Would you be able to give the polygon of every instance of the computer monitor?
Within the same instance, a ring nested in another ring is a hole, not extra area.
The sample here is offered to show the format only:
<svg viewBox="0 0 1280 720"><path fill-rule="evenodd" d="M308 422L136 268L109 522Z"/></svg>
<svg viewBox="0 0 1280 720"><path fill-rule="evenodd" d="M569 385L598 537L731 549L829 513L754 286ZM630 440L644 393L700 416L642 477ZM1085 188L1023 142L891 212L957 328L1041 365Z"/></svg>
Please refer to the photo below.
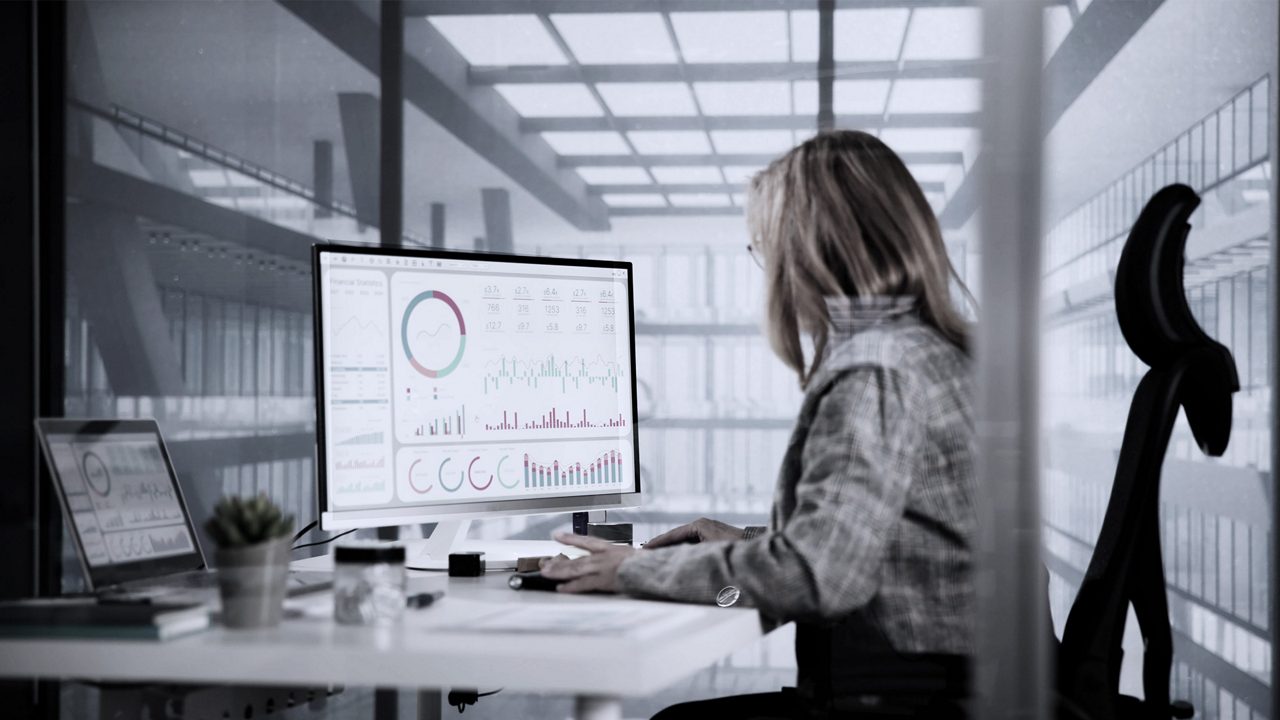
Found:
<svg viewBox="0 0 1280 720"><path fill-rule="evenodd" d="M606 509L637 505L641 494L636 426L634 322L631 265L625 262L319 244L313 249L318 430L318 480L321 527L326 530L464 520L477 517ZM426 553L440 566L447 534L465 526L449 522Z"/></svg>

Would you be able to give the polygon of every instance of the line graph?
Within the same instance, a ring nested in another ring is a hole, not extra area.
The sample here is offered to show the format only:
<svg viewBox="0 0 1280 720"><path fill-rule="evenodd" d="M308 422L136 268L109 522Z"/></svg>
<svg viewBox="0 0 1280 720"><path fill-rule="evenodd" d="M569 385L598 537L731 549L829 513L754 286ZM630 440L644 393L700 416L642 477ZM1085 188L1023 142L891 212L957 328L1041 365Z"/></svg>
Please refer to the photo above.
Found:
<svg viewBox="0 0 1280 720"><path fill-rule="evenodd" d="M343 337L371 335L378 338L385 336L378 320L362 320L359 316L353 315L346 318L332 331L336 337Z"/></svg>

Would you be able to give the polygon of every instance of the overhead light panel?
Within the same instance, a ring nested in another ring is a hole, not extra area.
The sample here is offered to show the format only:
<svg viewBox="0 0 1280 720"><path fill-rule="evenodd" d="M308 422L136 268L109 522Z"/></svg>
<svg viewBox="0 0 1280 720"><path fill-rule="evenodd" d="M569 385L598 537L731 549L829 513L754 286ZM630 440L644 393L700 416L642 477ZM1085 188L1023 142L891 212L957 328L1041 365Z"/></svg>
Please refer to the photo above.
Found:
<svg viewBox="0 0 1280 720"><path fill-rule="evenodd" d="M710 116L789 115L791 111L788 82L783 81L761 81L757 82L695 82L693 88L704 114Z"/></svg>
<svg viewBox="0 0 1280 720"><path fill-rule="evenodd" d="M668 184L719 184L724 182L718 167L714 166L663 166L652 168L651 172L659 183Z"/></svg>
<svg viewBox="0 0 1280 720"><path fill-rule="evenodd" d="M750 182L753 177L763 169L763 166L724 166L723 171L727 182L734 184L746 184Z"/></svg>
<svg viewBox="0 0 1280 720"><path fill-rule="evenodd" d="M833 83L833 112L837 114L880 114L884 112L891 84L889 80L840 80ZM795 101L795 112L799 115L816 115L818 111L818 89L816 81L796 81L794 85Z"/></svg>
<svg viewBox="0 0 1280 720"><path fill-rule="evenodd" d="M657 13L581 13L577 14L552 14L551 20L580 64L660 64L678 62L661 15Z"/></svg>
<svg viewBox="0 0 1280 720"><path fill-rule="evenodd" d="M697 116L697 110L688 86L680 82L639 82L637 83L597 83L596 88L614 115L622 117L649 116Z"/></svg>
<svg viewBox="0 0 1280 720"><path fill-rule="evenodd" d="M974 7L953 7L949 8L921 8L914 11L907 33L903 53L903 60L930 60L979 59L982 53L981 9Z"/></svg>
<svg viewBox="0 0 1280 720"><path fill-rule="evenodd" d="M670 14L680 48L687 63L766 62L779 62L788 60L788 42L785 11L735 11L731 12L678 12Z"/></svg>
<svg viewBox="0 0 1280 720"><path fill-rule="evenodd" d="M794 139L791 130L715 130L710 133L717 153L725 154L772 154L785 152L792 147Z"/></svg>
<svg viewBox="0 0 1280 720"><path fill-rule="evenodd" d="M621 166L617 167L603 166L589 166L577 168L578 173L586 183L593 185L628 184L647 184L652 182L649 175L643 168L632 166Z"/></svg>
<svg viewBox="0 0 1280 720"><path fill-rule="evenodd" d="M662 194L616 193L607 193L601 196L605 204L611 207L666 207L666 202Z"/></svg>
<svg viewBox="0 0 1280 720"><path fill-rule="evenodd" d="M897 61L909 13L906 8L871 8L867 9L837 9L834 15L834 40L833 56L836 61ZM817 40L819 33L818 12L810 10L792 12L791 29L793 59L798 62L816 62L818 58L818 45Z"/></svg>
<svg viewBox="0 0 1280 720"><path fill-rule="evenodd" d="M637 152L644 154L703 154L711 152L711 148L708 142L706 134L701 131L633 131L628 133L628 137L636 148Z"/></svg>
<svg viewBox="0 0 1280 720"><path fill-rule="evenodd" d="M977 130L972 128L887 128L880 132L880 138L891 148L897 152L967 152L977 138Z"/></svg>
<svg viewBox="0 0 1280 720"><path fill-rule="evenodd" d="M524 117L590 117L601 116L605 113L584 83L544 83L542 84L499 84L494 87L512 106L518 114Z"/></svg>
<svg viewBox="0 0 1280 720"><path fill-rule="evenodd" d="M523 65L563 65L569 62L536 15L482 15L460 16L432 16L427 19L458 51L470 65L516 66Z"/></svg>
<svg viewBox="0 0 1280 720"><path fill-rule="evenodd" d="M555 152L561 155L631 155L630 149L619 133L611 131L586 131L582 132L564 131L541 132L542 136Z"/></svg>
<svg viewBox="0 0 1280 720"><path fill-rule="evenodd" d="M679 207L727 207L731 205L731 199L729 195L724 193L672 193L667 196L672 206Z"/></svg>
<svg viewBox="0 0 1280 720"><path fill-rule="evenodd" d="M894 84L888 107L888 113L978 113L981 108L981 84L979 80L970 78L957 78L955 79L907 79L897 80Z"/></svg>

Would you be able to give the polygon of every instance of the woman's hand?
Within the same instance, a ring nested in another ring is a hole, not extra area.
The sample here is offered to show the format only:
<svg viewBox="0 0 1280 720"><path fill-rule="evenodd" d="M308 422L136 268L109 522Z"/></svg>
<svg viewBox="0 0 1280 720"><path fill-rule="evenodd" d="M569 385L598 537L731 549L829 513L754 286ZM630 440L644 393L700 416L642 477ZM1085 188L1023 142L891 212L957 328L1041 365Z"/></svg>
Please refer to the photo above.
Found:
<svg viewBox="0 0 1280 720"><path fill-rule="evenodd" d="M574 593L597 592L614 593L618 592L617 579L618 568L635 550L628 546L616 545L605 540L568 533L556 533L554 539L561 543L590 551L591 555L573 559L559 557L544 561L539 569L546 578L568 580L556 588L558 592Z"/></svg>
<svg viewBox="0 0 1280 720"><path fill-rule="evenodd" d="M733 540L742 539L745 530L721 522L703 517L693 522L676 528L653 538L644 547L648 549L664 547L678 544Z"/></svg>

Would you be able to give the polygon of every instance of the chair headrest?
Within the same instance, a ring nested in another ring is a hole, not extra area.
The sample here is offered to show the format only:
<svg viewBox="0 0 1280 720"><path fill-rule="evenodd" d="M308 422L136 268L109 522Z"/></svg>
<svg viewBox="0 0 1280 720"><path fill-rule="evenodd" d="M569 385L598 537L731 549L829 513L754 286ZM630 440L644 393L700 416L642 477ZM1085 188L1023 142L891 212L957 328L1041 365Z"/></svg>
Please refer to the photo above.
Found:
<svg viewBox="0 0 1280 720"><path fill-rule="evenodd" d="M1133 226L1120 256L1115 279L1115 305L1120 328L1128 345L1139 358L1152 367L1165 367L1175 360L1179 349L1214 342L1197 323L1187 303L1184 287L1184 250L1190 227L1187 220L1201 202L1198 196L1188 185L1174 184L1161 189L1148 201Z"/></svg>
<svg viewBox="0 0 1280 720"><path fill-rule="evenodd" d="M1184 251L1190 228L1187 220L1201 202L1196 192L1186 185L1173 184L1158 191L1144 207L1129 234L1117 266L1115 286L1115 306L1120 329L1129 347L1143 362L1157 370L1166 370L1180 364L1193 375L1179 398L1198 443L1207 454L1220 455L1226 445L1231 425L1231 394L1239 389L1236 367L1229 350L1209 336L1199 325L1188 306L1184 284Z"/></svg>

